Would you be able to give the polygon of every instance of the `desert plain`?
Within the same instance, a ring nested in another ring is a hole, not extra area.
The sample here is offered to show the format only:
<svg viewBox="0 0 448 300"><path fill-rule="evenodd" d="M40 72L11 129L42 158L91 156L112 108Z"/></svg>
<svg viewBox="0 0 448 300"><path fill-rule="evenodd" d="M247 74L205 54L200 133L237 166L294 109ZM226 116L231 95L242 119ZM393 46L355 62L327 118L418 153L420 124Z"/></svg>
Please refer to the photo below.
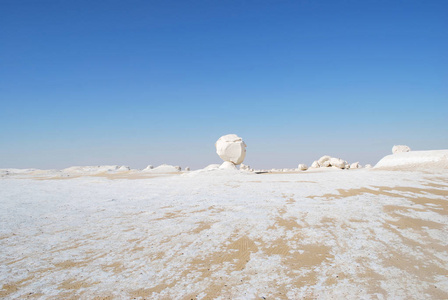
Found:
<svg viewBox="0 0 448 300"><path fill-rule="evenodd" d="M448 173L444 170L409 171L369 169L339 170L330 168L280 174L247 172L230 170L207 170L161 174L104 173L64 177L33 171L4 175L0 179L0 297L4 299L448 299Z"/></svg>

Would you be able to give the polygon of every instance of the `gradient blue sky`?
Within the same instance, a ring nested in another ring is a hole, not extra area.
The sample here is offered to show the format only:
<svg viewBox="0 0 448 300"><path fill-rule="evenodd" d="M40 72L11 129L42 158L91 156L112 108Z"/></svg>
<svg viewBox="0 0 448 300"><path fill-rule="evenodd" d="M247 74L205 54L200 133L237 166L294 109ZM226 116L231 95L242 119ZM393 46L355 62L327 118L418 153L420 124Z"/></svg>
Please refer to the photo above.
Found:
<svg viewBox="0 0 448 300"><path fill-rule="evenodd" d="M215 153L214 143L222 134L235 133L243 137L248 146L246 162L255 168L296 167L298 163L310 163L326 153L352 162L375 163L390 152L393 144L408 144L413 150L448 149L448 1L356 1L352 0L340 1L142 1L37 1L1 0L0 8L0 168L60 168L77 165L122 164L137 168L166 163L197 168L221 161Z"/></svg>

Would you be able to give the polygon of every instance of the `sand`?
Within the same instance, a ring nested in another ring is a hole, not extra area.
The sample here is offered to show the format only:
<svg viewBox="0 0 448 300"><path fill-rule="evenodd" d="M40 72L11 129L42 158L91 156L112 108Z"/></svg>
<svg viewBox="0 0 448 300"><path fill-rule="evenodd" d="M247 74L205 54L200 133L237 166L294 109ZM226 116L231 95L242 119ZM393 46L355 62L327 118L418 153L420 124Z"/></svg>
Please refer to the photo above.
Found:
<svg viewBox="0 0 448 300"><path fill-rule="evenodd" d="M448 299L448 172L411 172L364 170L351 170L334 172L305 172L286 174L236 174L213 172L186 175L172 174L141 177L134 174L100 174L62 180L48 178L30 179L0 178L0 283L0 298L9 299L300 299Z"/></svg>

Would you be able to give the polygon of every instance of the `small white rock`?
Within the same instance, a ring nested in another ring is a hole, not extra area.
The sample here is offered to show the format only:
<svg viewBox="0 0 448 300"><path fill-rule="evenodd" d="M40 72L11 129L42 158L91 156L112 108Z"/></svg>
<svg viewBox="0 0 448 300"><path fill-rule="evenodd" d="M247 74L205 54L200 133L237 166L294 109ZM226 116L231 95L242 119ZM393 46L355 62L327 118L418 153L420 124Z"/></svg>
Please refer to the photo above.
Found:
<svg viewBox="0 0 448 300"><path fill-rule="evenodd" d="M298 170L303 171L305 171L309 168L304 164L299 164L298 166Z"/></svg>
<svg viewBox="0 0 448 300"><path fill-rule="evenodd" d="M393 154L405 152L409 152L411 151L410 147L409 147L405 145L394 145L392 149L392 152Z"/></svg>
<svg viewBox="0 0 448 300"><path fill-rule="evenodd" d="M354 162L356 163L352 163L350 166L350 169L357 169L363 167L358 163L360 162Z"/></svg>

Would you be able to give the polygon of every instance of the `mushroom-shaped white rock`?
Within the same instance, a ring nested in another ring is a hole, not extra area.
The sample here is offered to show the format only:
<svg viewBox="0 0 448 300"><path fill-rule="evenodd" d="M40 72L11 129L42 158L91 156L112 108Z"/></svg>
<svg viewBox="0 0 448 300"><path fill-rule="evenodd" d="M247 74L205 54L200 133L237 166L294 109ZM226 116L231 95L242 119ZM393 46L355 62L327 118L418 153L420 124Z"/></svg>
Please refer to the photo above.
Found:
<svg viewBox="0 0 448 300"><path fill-rule="evenodd" d="M394 154L396 153L409 152L411 151L410 147L409 147L405 145L394 145L392 149L392 153Z"/></svg>
<svg viewBox="0 0 448 300"><path fill-rule="evenodd" d="M219 138L215 144L217 153L220 157L222 159L226 162L230 162L236 165L241 164L244 160L246 153L246 145L242 139L242 138L234 134L229 134Z"/></svg>

